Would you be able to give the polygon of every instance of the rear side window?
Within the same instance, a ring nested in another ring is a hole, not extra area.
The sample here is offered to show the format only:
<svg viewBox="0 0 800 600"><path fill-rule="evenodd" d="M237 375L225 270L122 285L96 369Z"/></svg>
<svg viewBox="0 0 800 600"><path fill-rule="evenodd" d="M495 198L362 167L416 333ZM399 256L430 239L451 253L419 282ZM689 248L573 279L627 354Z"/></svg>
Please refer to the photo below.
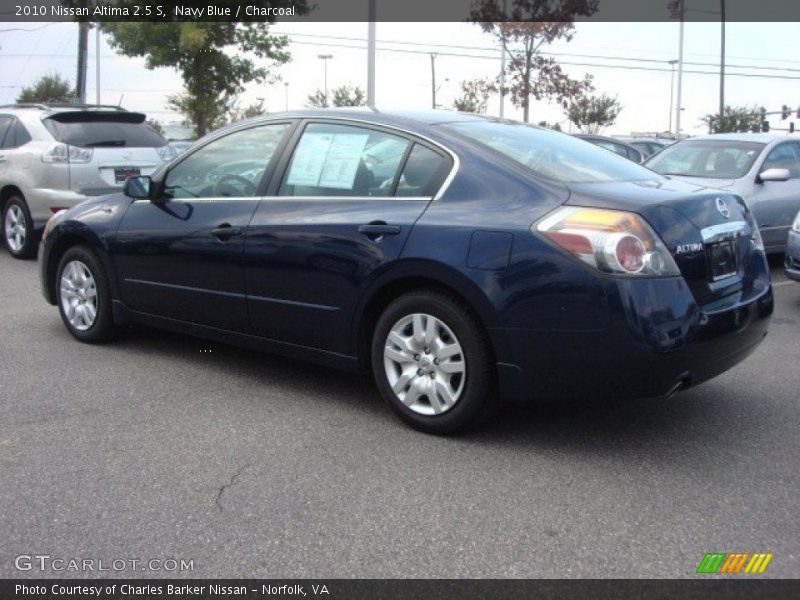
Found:
<svg viewBox="0 0 800 600"><path fill-rule="evenodd" d="M3 146L5 138L6 138L11 125L13 120L13 118L9 116L0 115L0 146L5 147Z"/></svg>
<svg viewBox="0 0 800 600"><path fill-rule="evenodd" d="M420 144L415 144L404 166L397 188L396 195L402 197L422 196L426 197L433 196L441 186L448 174L452 164L450 159Z"/></svg>
<svg viewBox="0 0 800 600"><path fill-rule="evenodd" d="M11 149L19 147L31 141L31 137L22 123L17 119L13 119L11 124L8 129L2 144L2 149Z"/></svg>
<svg viewBox="0 0 800 600"><path fill-rule="evenodd" d="M279 193L285 196L387 196L391 195L398 171L410 142L404 138L379 131L355 126L315 123L307 126L295 149Z"/></svg>
<svg viewBox="0 0 800 600"><path fill-rule="evenodd" d="M57 141L71 145L85 147L160 147L167 144L166 139L144 121L144 114L124 112L113 113L74 112L76 113L61 113L43 120L45 126Z"/></svg>

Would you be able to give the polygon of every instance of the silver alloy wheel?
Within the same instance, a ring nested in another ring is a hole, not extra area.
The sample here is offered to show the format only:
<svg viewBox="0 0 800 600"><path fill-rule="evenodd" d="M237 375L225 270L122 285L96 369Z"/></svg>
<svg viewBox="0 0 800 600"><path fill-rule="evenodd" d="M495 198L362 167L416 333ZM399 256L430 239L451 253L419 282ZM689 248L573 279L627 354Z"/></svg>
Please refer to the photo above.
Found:
<svg viewBox="0 0 800 600"><path fill-rule="evenodd" d="M466 377L466 364L460 343L452 331L444 322L428 314L416 313L402 318L389 331L384 348L384 366L389 385L399 400L415 413L428 416L441 414L451 409L461 397Z"/></svg>
<svg viewBox="0 0 800 600"><path fill-rule="evenodd" d="M94 324L97 314L97 291L95 281L89 268L82 261L74 260L67 264L63 270L60 285L60 298L63 311L71 326L80 331L86 331Z"/></svg>
<svg viewBox="0 0 800 600"><path fill-rule="evenodd" d="M12 204L7 211L5 219L5 236L9 246L13 252L19 252L24 246L27 232L25 222L25 217L22 208L15 204Z"/></svg>

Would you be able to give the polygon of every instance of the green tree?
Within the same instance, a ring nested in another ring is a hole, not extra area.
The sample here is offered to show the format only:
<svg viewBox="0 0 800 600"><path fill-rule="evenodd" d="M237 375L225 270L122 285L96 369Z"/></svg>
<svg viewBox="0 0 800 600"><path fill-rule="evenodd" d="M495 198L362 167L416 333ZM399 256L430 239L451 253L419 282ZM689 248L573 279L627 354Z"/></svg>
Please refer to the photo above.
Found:
<svg viewBox="0 0 800 600"><path fill-rule="evenodd" d="M593 96L585 95L572 100L568 103L566 114L569 120L585 133L597 133L603 128L614 124L623 107L620 104L617 98L602 94Z"/></svg>
<svg viewBox="0 0 800 600"><path fill-rule="evenodd" d="M212 22L200 21L184 22L164 21L104 22L99 25L110 37L109 44L123 55L145 57L146 68L171 67L180 72L184 85L184 93L170 100L171 107L179 106L195 127L199 136L204 135L211 125L226 112L219 108L244 91L245 85L251 82L271 82L275 80L271 75L273 68L288 61L291 55L286 51L287 37L270 33L271 20L255 22ZM260 0L250 3L264 7L283 7L294 5L298 14L309 12L306 0ZM238 2L219 1L217 7L230 7L235 14ZM117 0L113 4L118 6L132 5L134 0Z"/></svg>
<svg viewBox="0 0 800 600"><path fill-rule="evenodd" d="M331 90L330 100L321 89L318 89L307 97L306 106L310 108L327 108L331 106L337 107L366 106L366 97L364 92L360 87L350 84L337 87Z"/></svg>
<svg viewBox="0 0 800 600"><path fill-rule="evenodd" d="M760 131L763 118L764 107L732 106L726 105L722 117L717 113L709 114L701 118L701 121L707 125L710 133L724 133L737 132Z"/></svg>
<svg viewBox="0 0 800 600"><path fill-rule="evenodd" d="M587 74L581 81L568 76L552 56L546 56L543 51L556 40L570 41L574 35L574 19L578 16L588 16L597 11L598 0L508 0L508 11L504 12L499 0L474 0L471 19L493 36L507 54L505 89L501 89L501 94L509 93L513 104L522 109L524 121L529 122L531 97L537 100L555 100L565 108L570 99L592 90L591 76Z"/></svg>
<svg viewBox="0 0 800 600"><path fill-rule="evenodd" d="M538 123L539 126L542 127L551 129L555 131L561 132L562 130L560 123L556 122L552 123L552 124L544 120Z"/></svg>
<svg viewBox="0 0 800 600"><path fill-rule="evenodd" d="M46 75L37 80L32 86L23 88L15 100L20 103L69 103L74 102L76 96L75 91L69 81L55 73L50 75Z"/></svg>
<svg viewBox="0 0 800 600"><path fill-rule="evenodd" d="M454 110L461 112L484 114L486 111L489 95L497 89L493 82L487 79L475 79L471 80L466 80L461 82L461 95L453 101L453 106Z"/></svg>

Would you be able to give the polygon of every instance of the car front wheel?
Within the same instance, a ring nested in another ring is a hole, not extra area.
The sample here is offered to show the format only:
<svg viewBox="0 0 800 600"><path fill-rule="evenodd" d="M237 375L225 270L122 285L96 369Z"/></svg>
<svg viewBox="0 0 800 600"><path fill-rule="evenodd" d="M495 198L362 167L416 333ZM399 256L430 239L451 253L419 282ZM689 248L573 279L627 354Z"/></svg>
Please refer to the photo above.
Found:
<svg viewBox="0 0 800 600"><path fill-rule="evenodd" d="M57 293L59 310L63 321L70 333L81 342L98 343L107 341L114 337L117 329L113 322L110 293L105 270L101 262L91 250L84 246L76 246L67 250L61 259L57 273Z"/></svg>
<svg viewBox="0 0 800 600"><path fill-rule="evenodd" d="M469 427L491 412L494 404L492 360L488 340L482 328L467 306L448 295L435 291L422 290L405 294L390 304L378 320L372 344L372 367L377 384L383 396L393 410L410 425L424 432L442 434L449 433Z"/></svg>

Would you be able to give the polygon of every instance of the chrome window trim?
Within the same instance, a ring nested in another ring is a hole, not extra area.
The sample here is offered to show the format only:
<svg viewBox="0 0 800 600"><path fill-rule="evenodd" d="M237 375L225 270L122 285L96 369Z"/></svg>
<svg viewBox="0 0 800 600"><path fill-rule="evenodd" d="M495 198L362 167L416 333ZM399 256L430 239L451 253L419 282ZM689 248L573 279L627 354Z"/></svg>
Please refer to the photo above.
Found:
<svg viewBox="0 0 800 600"><path fill-rule="evenodd" d="M357 201L362 202L366 200L431 202L430 196L320 196L247 196L245 197L230 197L174 198L170 199L165 202L178 201L187 203L196 202L216 202L239 201L259 201L263 200L276 201L291 201L298 200L307 201L311 200L328 201ZM148 199L135 199L132 204L143 203L153 203L153 201Z"/></svg>

